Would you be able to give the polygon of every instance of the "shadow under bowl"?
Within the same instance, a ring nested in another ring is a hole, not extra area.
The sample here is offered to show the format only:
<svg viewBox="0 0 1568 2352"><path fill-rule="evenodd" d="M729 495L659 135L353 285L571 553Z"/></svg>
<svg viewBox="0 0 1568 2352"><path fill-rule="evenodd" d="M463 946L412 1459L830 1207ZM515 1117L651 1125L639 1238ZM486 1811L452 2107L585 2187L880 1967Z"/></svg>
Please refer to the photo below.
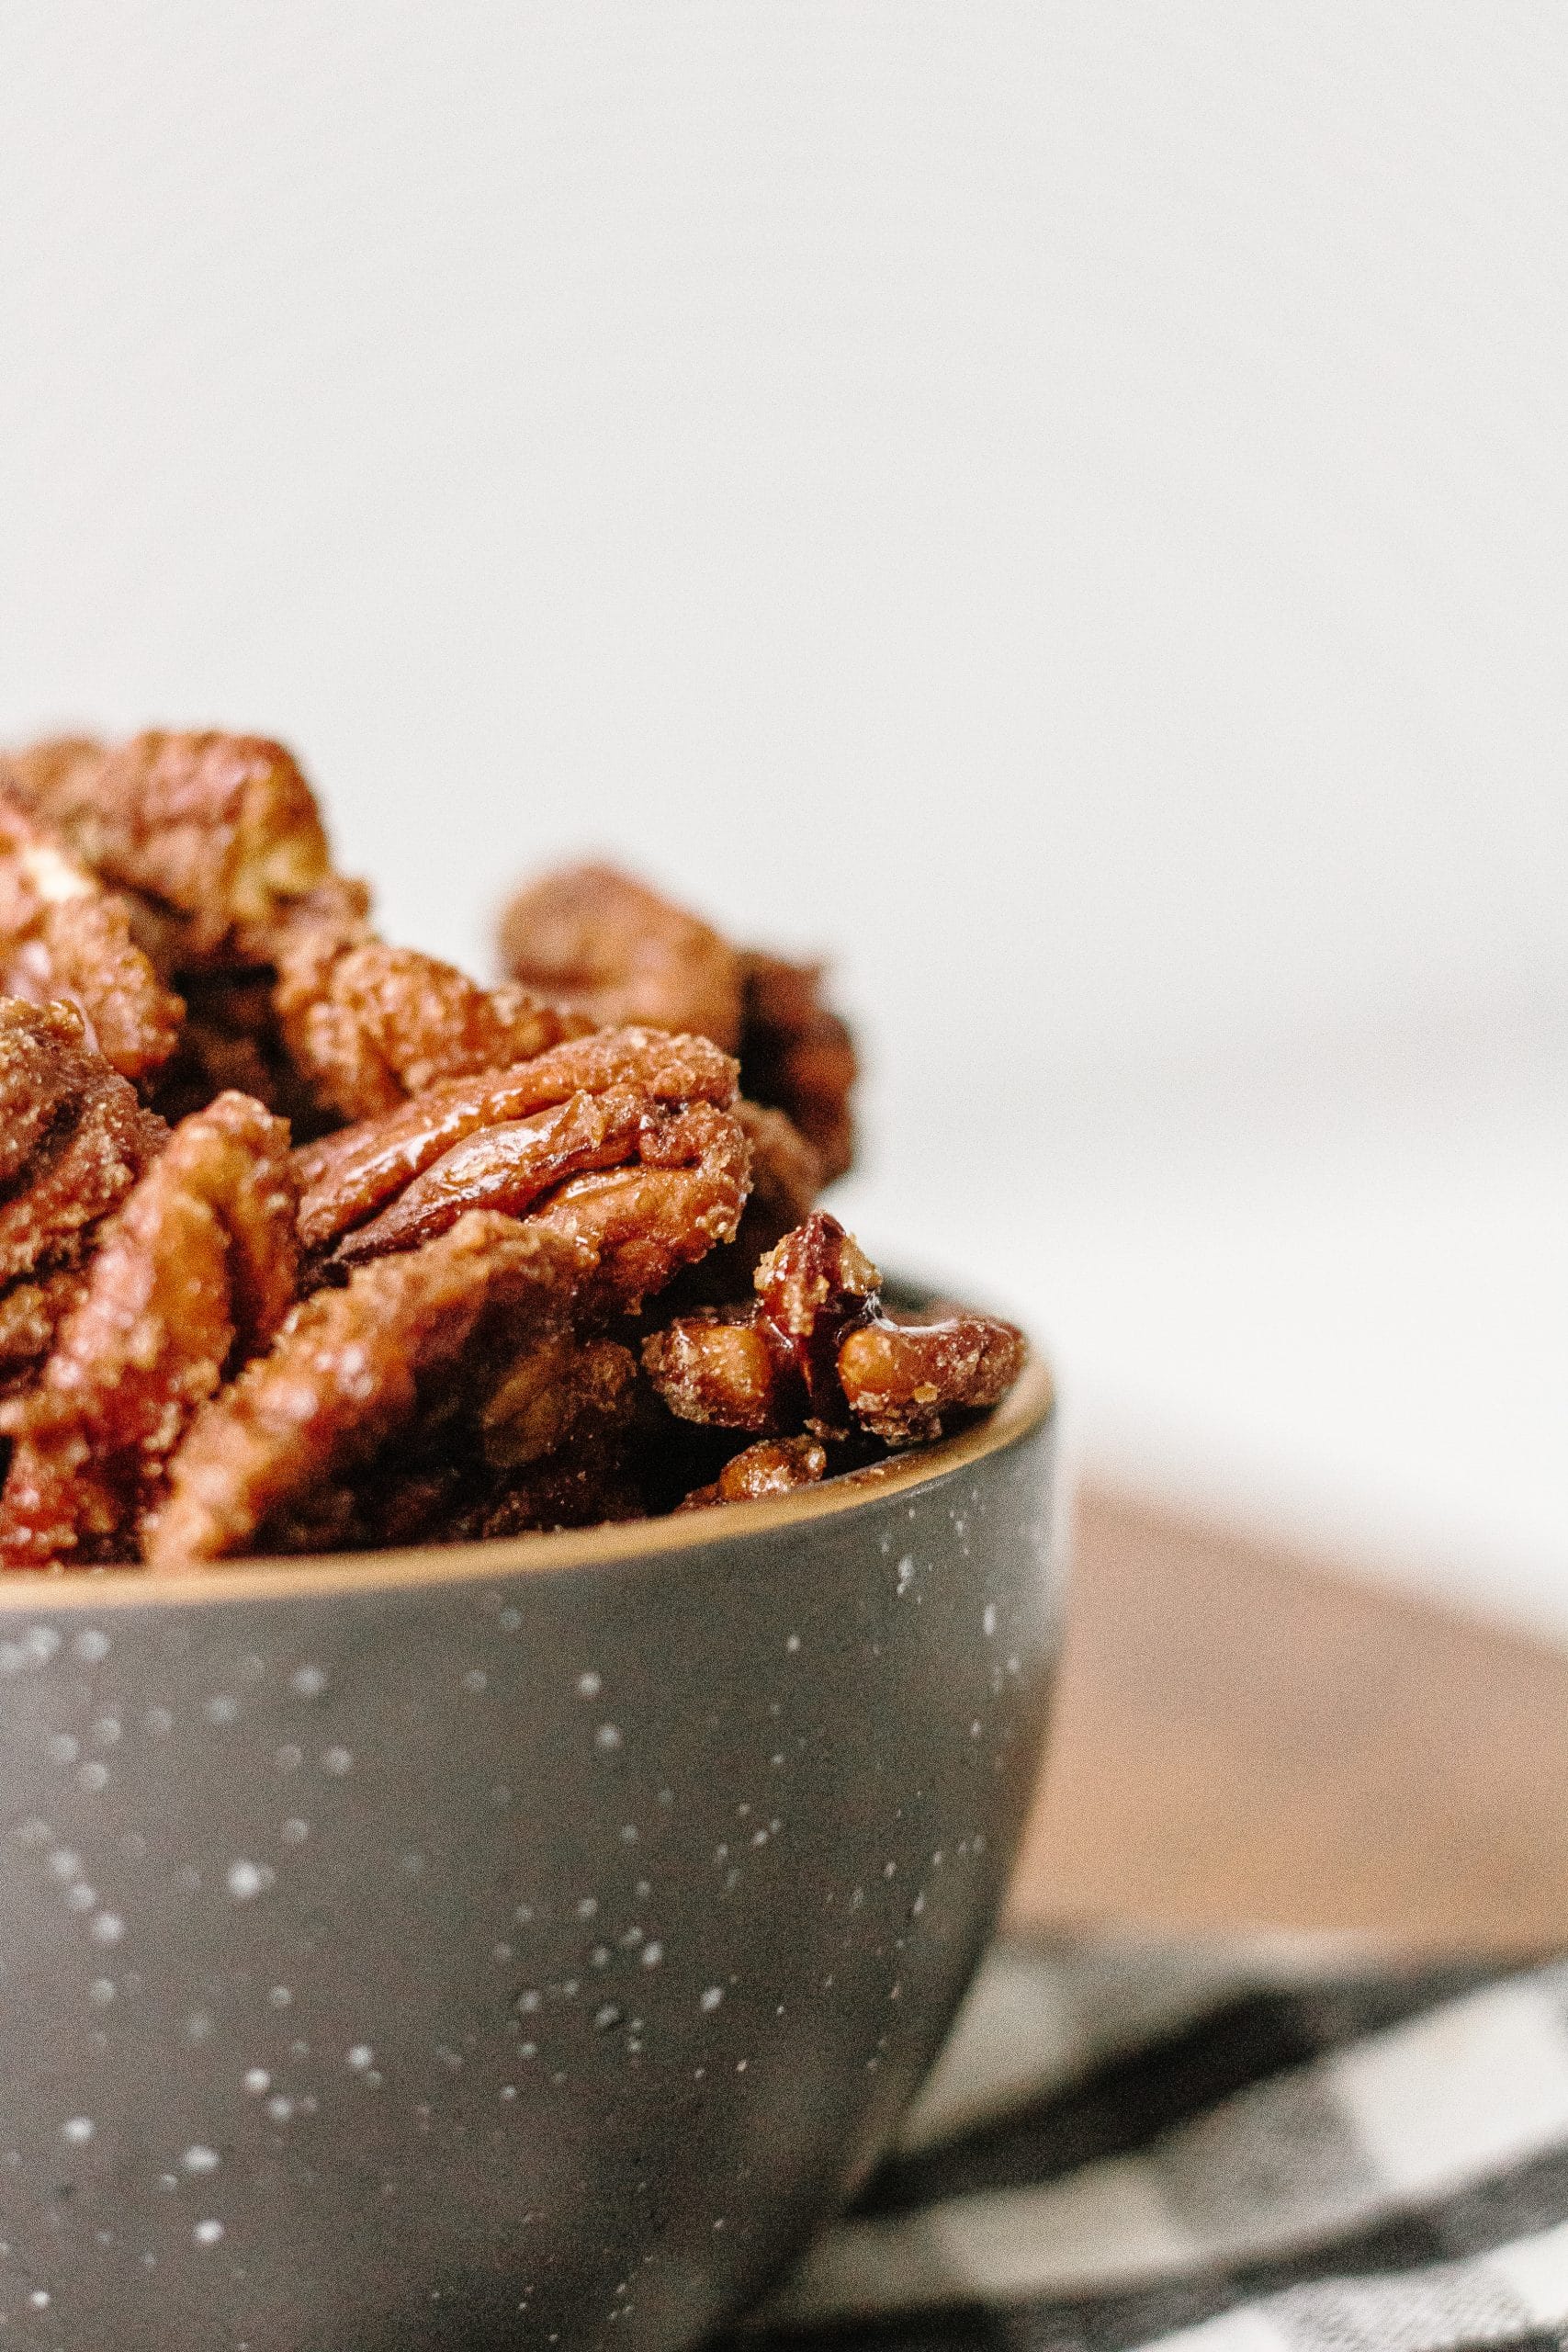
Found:
<svg viewBox="0 0 1568 2352"><path fill-rule="evenodd" d="M1032 1786L1059 1634L1059 1579L1052 1545L1050 1379L1035 1362L1001 1409L953 1441L799 1495L655 1522L470 1546L166 1577L10 1577L0 1591L0 2315L11 2346L141 2352L355 2352L530 2344L678 2352L750 2301L886 2149L949 2023L996 1917Z"/></svg>

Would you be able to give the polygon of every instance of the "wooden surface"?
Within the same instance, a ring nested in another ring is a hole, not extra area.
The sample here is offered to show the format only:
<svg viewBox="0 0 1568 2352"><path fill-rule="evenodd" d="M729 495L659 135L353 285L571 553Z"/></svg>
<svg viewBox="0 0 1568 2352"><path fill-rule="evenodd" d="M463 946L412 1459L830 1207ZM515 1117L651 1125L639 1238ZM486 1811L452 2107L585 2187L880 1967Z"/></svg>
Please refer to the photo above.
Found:
<svg viewBox="0 0 1568 2352"><path fill-rule="evenodd" d="M1240 1925L1363 1931L1416 1946L1497 1949L1568 1942L1568 1657L1212 1528L1090 1488L1078 1506L1067 1651L1044 1783L1013 1894L1015 1917L1229 1929Z"/></svg>

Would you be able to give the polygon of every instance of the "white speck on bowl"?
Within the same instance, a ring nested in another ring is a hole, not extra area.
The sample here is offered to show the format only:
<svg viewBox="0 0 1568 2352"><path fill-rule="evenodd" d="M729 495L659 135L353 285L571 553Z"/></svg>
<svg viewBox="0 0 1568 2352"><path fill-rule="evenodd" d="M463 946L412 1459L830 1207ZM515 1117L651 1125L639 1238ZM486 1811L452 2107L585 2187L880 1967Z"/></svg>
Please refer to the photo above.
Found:
<svg viewBox="0 0 1568 2352"><path fill-rule="evenodd" d="M276 1874L270 1866L242 1859L231 1863L227 1874L227 1883L231 1895L237 1901L253 1901L275 1883Z"/></svg>

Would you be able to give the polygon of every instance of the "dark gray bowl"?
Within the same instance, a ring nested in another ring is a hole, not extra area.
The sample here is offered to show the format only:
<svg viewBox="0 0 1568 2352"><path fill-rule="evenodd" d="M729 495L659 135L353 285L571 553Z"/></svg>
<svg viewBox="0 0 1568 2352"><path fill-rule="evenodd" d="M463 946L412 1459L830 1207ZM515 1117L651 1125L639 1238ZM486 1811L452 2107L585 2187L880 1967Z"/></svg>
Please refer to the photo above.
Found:
<svg viewBox="0 0 1568 2352"><path fill-rule="evenodd" d="M995 1918L1032 1782L1057 1643L1049 1379L1037 1363L990 1421L925 1453L797 1496L639 1526L351 1561L245 1566L199 1578L12 1577L0 1592L0 2310L5 2343L71 2352L379 2352L389 2346L615 2346L618 2352L675 2352L749 2301L884 2149L942 2038Z"/></svg>

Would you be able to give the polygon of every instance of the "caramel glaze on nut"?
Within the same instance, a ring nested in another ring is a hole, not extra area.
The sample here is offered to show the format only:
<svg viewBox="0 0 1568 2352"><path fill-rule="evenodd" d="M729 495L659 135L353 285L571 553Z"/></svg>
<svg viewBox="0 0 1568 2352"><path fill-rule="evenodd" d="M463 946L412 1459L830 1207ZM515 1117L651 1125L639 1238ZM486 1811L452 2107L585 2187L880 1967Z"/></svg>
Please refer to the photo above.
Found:
<svg viewBox="0 0 1568 2352"><path fill-rule="evenodd" d="M742 947L643 883L601 865L548 875L516 897L502 926L508 976L496 987L378 934L365 886L335 871L316 797L288 750L263 736L160 730L113 744L66 737L0 759L0 1567L201 1566L238 1556L477 1540L769 1497L929 1439L1004 1395L1023 1360L1013 1327L957 1309L912 1317L886 1306L876 1268L817 1196L850 1163L855 1052L812 967Z"/></svg>

